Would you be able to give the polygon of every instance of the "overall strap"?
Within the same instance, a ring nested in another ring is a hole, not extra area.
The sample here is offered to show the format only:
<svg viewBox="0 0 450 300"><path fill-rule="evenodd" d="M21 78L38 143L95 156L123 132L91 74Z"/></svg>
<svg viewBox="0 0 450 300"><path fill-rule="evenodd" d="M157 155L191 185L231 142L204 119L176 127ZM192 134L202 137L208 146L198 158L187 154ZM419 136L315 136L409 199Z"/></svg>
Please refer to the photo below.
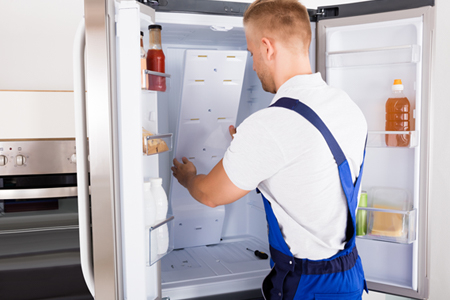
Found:
<svg viewBox="0 0 450 300"><path fill-rule="evenodd" d="M334 137L328 128L319 116L309 107L298 100L290 98L284 97L279 99L269 107L281 107L293 110L302 116L318 129L324 138L329 148L333 155L338 167L341 184L345 194L347 201L349 213L351 217L348 221L347 230L347 243L346 248L351 248L353 245L356 232L356 223L355 212L358 200L357 197L361 181L363 167L363 163L360 169L359 176L354 184L353 181L349 165L344 153Z"/></svg>

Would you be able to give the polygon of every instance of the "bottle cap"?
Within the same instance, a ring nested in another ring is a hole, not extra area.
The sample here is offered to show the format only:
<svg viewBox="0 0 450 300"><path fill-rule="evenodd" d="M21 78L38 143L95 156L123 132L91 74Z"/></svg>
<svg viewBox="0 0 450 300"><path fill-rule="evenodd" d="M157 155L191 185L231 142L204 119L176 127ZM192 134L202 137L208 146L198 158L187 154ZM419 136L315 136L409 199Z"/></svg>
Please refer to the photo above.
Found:
<svg viewBox="0 0 450 300"><path fill-rule="evenodd" d="M404 89L404 87L403 87L401 79L395 79L392 88L393 91L400 91Z"/></svg>
<svg viewBox="0 0 450 300"><path fill-rule="evenodd" d="M144 36L144 34L141 30L140 32L140 35L143 36Z"/></svg>
<svg viewBox="0 0 450 300"><path fill-rule="evenodd" d="M361 191L360 200L358 206L361 207L367 207L367 193L365 191Z"/></svg>
<svg viewBox="0 0 450 300"><path fill-rule="evenodd" d="M153 24L151 25L150 26L149 24L148 29L158 29L162 30L162 26L161 25Z"/></svg>
<svg viewBox="0 0 450 300"><path fill-rule="evenodd" d="M151 187L151 182L144 182L144 189L145 191L149 191Z"/></svg>
<svg viewBox="0 0 450 300"><path fill-rule="evenodd" d="M151 178L150 181L152 186L158 186L162 185L162 178Z"/></svg>

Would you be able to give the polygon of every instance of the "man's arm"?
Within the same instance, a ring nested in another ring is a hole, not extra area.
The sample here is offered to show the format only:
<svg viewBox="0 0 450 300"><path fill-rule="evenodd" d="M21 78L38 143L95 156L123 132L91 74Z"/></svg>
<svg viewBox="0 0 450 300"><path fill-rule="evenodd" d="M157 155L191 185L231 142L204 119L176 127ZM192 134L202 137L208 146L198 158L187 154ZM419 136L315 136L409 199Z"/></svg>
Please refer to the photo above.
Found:
<svg viewBox="0 0 450 300"><path fill-rule="evenodd" d="M184 156L181 163L176 159L173 160L174 165L172 168L173 174L177 179L181 185L188 189L192 197L201 203L211 207L214 207L231 203L241 198L250 192L250 191L237 188L228 177L223 166L222 160L213 168L209 174L205 175L203 174L197 175L195 165L186 158Z"/></svg>
<svg viewBox="0 0 450 300"><path fill-rule="evenodd" d="M177 159L173 159L174 166L171 168L173 172L174 177L176 177L180 184L187 188L193 198L201 203L211 207L215 207L219 205L223 205L231 203L241 198L250 192L249 191L240 189L233 184L226 173L224 169L222 160L214 167L208 175L197 175L195 165L183 156L181 164ZM229 126L229 131L232 138L236 132L236 128L233 125Z"/></svg>

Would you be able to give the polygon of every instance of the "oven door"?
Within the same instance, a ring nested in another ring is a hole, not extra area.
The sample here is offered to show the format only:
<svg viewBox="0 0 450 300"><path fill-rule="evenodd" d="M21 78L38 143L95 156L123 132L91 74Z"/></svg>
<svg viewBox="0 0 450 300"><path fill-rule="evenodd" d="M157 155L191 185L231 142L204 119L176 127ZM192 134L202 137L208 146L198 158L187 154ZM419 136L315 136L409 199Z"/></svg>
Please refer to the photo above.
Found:
<svg viewBox="0 0 450 300"><path fill-rule="evenodd" d="M1 298L22 300L41 299L92 299L83 278L80 265L78 226L78 216L76 174L67 174L63 175L17 176L1 177L0 182L0 284Z"/></svg>

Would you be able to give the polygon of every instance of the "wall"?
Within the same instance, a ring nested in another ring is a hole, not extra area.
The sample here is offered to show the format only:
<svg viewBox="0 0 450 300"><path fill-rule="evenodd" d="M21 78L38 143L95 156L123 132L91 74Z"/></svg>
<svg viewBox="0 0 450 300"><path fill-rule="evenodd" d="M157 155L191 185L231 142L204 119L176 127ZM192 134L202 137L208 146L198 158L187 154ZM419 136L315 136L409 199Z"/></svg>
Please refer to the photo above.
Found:
<svg viewBox="0 0 450 300"><path fill-rule="evenodd" d="M83 2L67 0L39 0L35 1L19 0L0 0L0 108L1 114L0 139L9 138L49 138L74 137L72 66L72 53L73 39L79 22L83 15Z"/></svg>

